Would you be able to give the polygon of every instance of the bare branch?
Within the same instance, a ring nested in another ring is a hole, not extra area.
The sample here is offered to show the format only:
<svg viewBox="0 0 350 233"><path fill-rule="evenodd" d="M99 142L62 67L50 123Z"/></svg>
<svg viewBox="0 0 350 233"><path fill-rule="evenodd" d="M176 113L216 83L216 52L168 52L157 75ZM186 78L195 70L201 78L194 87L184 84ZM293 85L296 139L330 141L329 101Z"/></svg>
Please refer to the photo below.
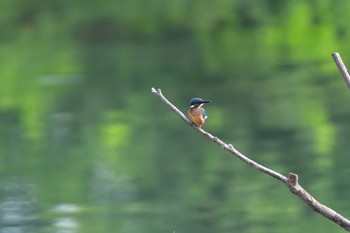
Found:
<svg viewBox="0 0 350 233"><path fill-rule="evenodd" d="M296 195L306 203L313 209L320 214L336 223L344 229L350 232L350 221L330 208L324 205L319 202L313 197L301 186L299 184L297 175L289 172L288 178L275 171L264 166L250 159L246 156L233 147L232 144L227 144L218 138L207 132L200 127L195 126L184 114L169 101L164 97L160 89L152 88L152 93L156 95L173 111L183 120L194 129L209 139L217 144L222 148L228 151L234 156L238 158L245 163L249 165L255 169L260 171L278 180L283 183L289 188L292 193Z"/></svg>
<svg viewBox="0 0 350 233"><path fill-rule="evenodd" d="M335 52L336 53L332 53L332 56L338 68L344 79L347 84L348 88L350 88L350 76L345 65L342 60L339 53Z"/></svg>

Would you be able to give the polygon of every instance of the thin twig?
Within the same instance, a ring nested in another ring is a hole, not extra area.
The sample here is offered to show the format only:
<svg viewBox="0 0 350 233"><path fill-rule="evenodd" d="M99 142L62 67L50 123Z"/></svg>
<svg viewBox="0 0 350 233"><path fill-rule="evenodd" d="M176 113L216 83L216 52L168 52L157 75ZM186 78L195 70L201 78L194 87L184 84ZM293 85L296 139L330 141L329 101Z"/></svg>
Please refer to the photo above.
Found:
<svg viewBox="0 0 350 233"><path fill-rule="evenodd" d="M344 63L343 62L339 53L335 52L336 53L332 53L332 56L338 68L344 79L347 84L347 85L350 90L350 76Z"/></svg>
<svg viewBox="0 0 350 233"><path fill-rule="evenodd" d="M301 186L299 184L297 175L289 172L288 178L275 171L264 166L250 159L246 156L233 147L232 144L227 144L218 138L212 135L204 130L200 127L195 126L191 121L187 119L185 115L169 101L164 97L160 89L152 88L152 92L160 98L162 102L163 102L183 120L189 125L204 136L208 138L230 153L255 169L260 171L278 180L283 183L289 188L292 193L296 195L306 203L313 209L320 214L336 223L344 229L350 232L350 221L330 208L324 205L319 202L313 197Z"/></svg>

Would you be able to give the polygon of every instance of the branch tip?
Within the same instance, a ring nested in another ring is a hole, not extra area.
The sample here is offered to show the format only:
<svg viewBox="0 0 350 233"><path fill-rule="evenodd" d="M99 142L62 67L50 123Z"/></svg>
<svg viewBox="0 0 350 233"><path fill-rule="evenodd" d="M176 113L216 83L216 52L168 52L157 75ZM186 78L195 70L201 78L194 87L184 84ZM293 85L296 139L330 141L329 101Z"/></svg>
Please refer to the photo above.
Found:
<svg viewBox="0 0 350 233"><path fill-rule="evenodd" d="M153 87L151 89L152 93L159 95L161 95L161 89L160 88L156 89Z"/></svg>

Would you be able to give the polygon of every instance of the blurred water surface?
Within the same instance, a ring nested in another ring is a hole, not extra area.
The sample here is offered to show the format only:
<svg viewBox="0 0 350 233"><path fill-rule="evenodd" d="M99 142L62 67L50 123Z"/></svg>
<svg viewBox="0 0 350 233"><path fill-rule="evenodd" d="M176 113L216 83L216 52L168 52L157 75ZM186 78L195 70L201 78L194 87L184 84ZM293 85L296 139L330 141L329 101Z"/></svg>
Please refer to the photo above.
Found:
<svg viewBox="0 0 350 233"><path fill-rule="evenodd" d="M260 163L285 175L292 171L299 174L302 185L318 199L346 216L350 216L348 199L350 195L348 156L350 129L349 92L329 54L338 50L350 67L349 39L350 3L343 1L320 0L264 1L225 0L213 2L193 1L73 1L29 1L15 0L4 2L0 10L0 24L2 28L0 40L0 233L15 233L166 232L219 232L268 233L309 232L343 232L340 227L316 214L278 182L255 171L193 131L151 93L151 87L161 88L165 96L185 112L190 98L197 96L212 100L207 106L208 120L204 128Z"/></svg>

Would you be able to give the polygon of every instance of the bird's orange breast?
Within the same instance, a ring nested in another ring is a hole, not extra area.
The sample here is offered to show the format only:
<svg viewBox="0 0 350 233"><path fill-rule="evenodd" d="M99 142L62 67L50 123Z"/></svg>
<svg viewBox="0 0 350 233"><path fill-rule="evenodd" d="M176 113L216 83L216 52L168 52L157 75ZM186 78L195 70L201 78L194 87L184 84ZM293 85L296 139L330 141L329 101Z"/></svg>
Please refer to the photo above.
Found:
<svg viewBox="0 0 350 233"><path fill-rule="evenodd" d="M205 120L203 118L202 111L200 109L194 108L196 109L189 109L188 112L188 116L191 121L198 126L202 126L205 122Z"/></svg>

